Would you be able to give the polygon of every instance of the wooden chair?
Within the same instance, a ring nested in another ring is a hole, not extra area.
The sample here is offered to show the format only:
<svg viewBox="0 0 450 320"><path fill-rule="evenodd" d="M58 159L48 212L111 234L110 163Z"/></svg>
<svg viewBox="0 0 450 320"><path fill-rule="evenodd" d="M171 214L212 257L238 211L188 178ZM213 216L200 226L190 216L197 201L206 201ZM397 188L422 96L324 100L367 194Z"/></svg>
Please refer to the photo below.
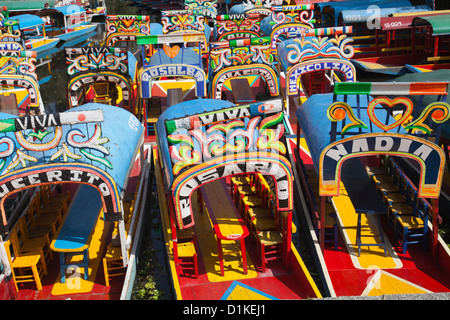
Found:
<svg viewBox="0 0 450 320"><path fill-rule="evenodd" d="M397 198L400 201L388 201L387 206L388 204L388 220L390 225L395 229L395 223L398 221L397 216L416 216L417 207L418 191L413 187L411 183L408 182L406 188L405 192L401 194L403 198L398 195L393 196L393 195L386 197L393 199ZM404 201L401 200L404 199Z"/></svg>
<svg viewBox="0 0 450 320"><path fill-rule="evenodd" d="M103 264L105 280L105 285L108 286L110 285L110 278L113 277L120 276L125 274L126 269L123 265L123 262L121 248L116 246L108 245L106 253L103 259Z"/></svg>
<svg viewBox="0 0 450 320"><path fill-rule="evenodd" d="M52 204L47 205L43 204L42 199L41 192L39 191L34 198L36 202L36 217L35 221L40 225L52 225L52 228L56 231L62 221L64 213L65 214L64 210L64 206L56 204L50 205Z"/></svg>
<svg viewBox="0 0 450 320"><path fill-rule="evenodd" d="M274 260L281 259L283 255L283 239L282 235L279 231L273 230L265 230L263 231L259 231L253 234L256 238L259 248L259 256L260 254L262 272L265 274L267 262Z"/></svg>
<svg viewBox="0 0 450 320"><path fill-rule="evenodd" d="M119 236L118 225L116 221L114 228L112 236L112 242L108 244L107 249L105 255L103 259L103 266L104 270L105 282L106 286L110 286L110 278L125 275L126 269L123 265L123 261L122 252L120 244L117 240ZM139 208L135 206L136 202L136 195L135 193L133 200L124 202L124 211L125 233L126 237L128 235L131 221L132 215L135 214L135 210L139 210ZM132 242L129 247L132 248Z"/></svg>
<svg viewBox="0 0 450 320"><path fill-rule="evenodd" d="M49 237L55 235L60 222L61 222L61 218L56 214L52 215L46 214L42 214L42 210L39 197L40 196L36 195L31 199L28 209L28 213L30 222L32 221L32 229L39 228L46 228L50 227L51 229L50 234L49 232Z"/></svg>
<svg viewBox="0 0 450 320"><path fill-rule="evenodd" d="M54 235L55 230L53 229L51 225L37 225L35 222L35 215L34 217L35 212L30 208L27 208L25 215L20 219L23 219L28 231L28 236L30 239L37 238L44 236L48 236L49 240L51 241Z"/></svg>
<svg viewBox="0 0 450 320"><path fill-rule="evenodd" d="M426 237L428 230L428 219L430 212L430 207L427 202L423 198L419 198L418 202L417 215L401 215L397 216L397 220L395 232L396 238L399 239L402 246L402 253L405 254L406 253L408 244L411 244L423 242L424 248L427 249L427 241Z"/></svg>
<svg viewBox="0 0 450 320"><path fill-rule="evenodd" d="M336 213L334 207L331 203L327 202L325 204L325 224L324 228L325 236L325 242L332 243L333 243L334 249L337 249L338 237L338 228L336 220Z"/></svg>
<svg viewBox="0 0 450 320"><path fill-rule="evenodd" d="M237 205L239 202L238 190L243 187L250 187L254 186L254 175L252 174L244 174L246 175L241 175L235 176L230 178L231 186L231 190L232 196L236 203Z"/></svg>
<svg viewBox="0 0 450 320"><path fill-rule="evenodd" d="M5 248L11 268L13 278L17 291L19 291L18 284L28 282L35 282L38 291L42 290L42 285L41 280L44 273L44 264L41 259L41 255L36 253L32 253L21 255L20 256L18 252L14 251L14 260L12 259L11 250L11 243L9 240L4 243Z"/></svg>
<svg viewBox="0 0 450 320"><path fill-rule="evenodd" d="M52 252L50 248L50 243L48 237L44 237L29 239L26 230L20 220L10 231L10 239L15 253L19 255L30 254L39 254L41 258L42 266L44 271L44 275L47 275L47 267L48 263L52 260L53 256Z"/></svg>
<svg viewBox="0 0 450 320"><path fill-rule="evenodd" d="M193 270L193 276L198 279L198 262L197 245L197 241L196 237L191 228L184 230L177 230L177 238L176 251L174 247L173 241L170 241L170 249L174 255L174 259L177 269L184 273L186 271Z"/></svg>
<svg viewBox="0 0 450 320"><path fill-rule="evenodd" d="M69 191L67 191L63 193L52 193L51 186L49 185L44 185L42 186L41 187L41 195L42 203L43 207L48 208L57 209L58 211L60 206L62 206L63 211L63 215L67 212L71 199L71 195Z"/></svg>

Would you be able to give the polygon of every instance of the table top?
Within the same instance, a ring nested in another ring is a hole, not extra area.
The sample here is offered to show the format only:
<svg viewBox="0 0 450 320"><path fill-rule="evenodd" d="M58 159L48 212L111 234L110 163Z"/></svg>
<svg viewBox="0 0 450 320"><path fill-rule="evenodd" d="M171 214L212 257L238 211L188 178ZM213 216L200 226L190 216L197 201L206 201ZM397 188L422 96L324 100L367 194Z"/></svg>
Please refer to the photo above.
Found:
<svg viewBox="0 0 450 320"><path fill-rule="evenodd" d="M64 219L62 222L60 227L51 244L51 250L59 252L77 252L85 250L89 247L88 241L99 215L103 208L101 198L98 190L90 185L81 184L72 200Z"/></svg>
<svg viewBox="0 0 450 320"><path fill-rule="evenodd" d="M220 239L237 240L244 238L250 234L233 201L224 181L221 179L209 183L201 187L200 191L202 194L202 198L205 204L216 234Z"/></svg>
<svg viewBox="0 0 450 320"><path fill-rule="evenodd" d="M375 185L370 180L364 167L359 158L352 158L344 161L341 171L341 179L347 191L351 201L357 213L372 214L387 214L388 210L377 190Z"/></svg>

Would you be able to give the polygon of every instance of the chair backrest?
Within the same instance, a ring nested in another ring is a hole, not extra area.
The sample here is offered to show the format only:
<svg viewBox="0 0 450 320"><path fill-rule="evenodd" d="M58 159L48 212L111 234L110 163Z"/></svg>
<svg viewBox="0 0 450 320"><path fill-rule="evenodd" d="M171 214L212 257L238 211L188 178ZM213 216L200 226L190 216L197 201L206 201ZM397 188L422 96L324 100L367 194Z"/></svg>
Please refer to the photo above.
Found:
<svg viewBox="0 0 450 320"><path fill-rule="evenodd" d="M40 204L46 205L48 203L51 193L51 189L50 185L42 185L41 187L40 185L40 190L36 192L36 197L40 200Z"/></svg>
<svg viewBox="0 0 450 320"><path fill-rule="evenodd" d="M21 253L21 249L20 249L22 241L21 235L20 232L19 225L18 223L10 230L9 237L9 241L11 242L13 250L15 256L19 256Z"/></svg>

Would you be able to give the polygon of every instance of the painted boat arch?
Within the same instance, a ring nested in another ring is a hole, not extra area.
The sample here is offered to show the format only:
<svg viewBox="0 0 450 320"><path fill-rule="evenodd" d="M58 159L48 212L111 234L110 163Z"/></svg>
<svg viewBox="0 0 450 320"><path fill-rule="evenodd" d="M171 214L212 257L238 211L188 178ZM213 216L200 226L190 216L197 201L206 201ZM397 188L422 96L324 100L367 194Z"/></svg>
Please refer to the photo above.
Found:
<svg viewBox="0 0 450 320"><path fill-rule="evenodd" d="M131 166L143 140L143 128L139 121L126 110L118 108L113 112L103 112L112 107L101 104L90 103L62 113L12 118L10 114L0 114L3 134L1 141L7 148L1 155L0 200L4 228L7 223L4 208L4 200L11 194L27 188L46 184L75 183L90 184L98 190L102 199L103 207L106 219L116 221L123 219L121 203L124 190ZM34 142L26 139L30 137L35 137Z"/></svg>
<svg viewBox="0 0 450 320"><path fill-rule="evenodd" d="M222 99L222 90L226 81L233 78L240 78L257 75L265 79L267 90L271 96L279 96L279 90L278 77L274 63L275 58L270 50L270 38L266 37L260 37L256 38L231 40L211 43L211 47L209 59L209 77L213 79L210 83L210 94L212 98L218 99Z"/></svg>
<svg viewBox="0 0 450 320"><path fill-rule="evenodd" d="M259 64L255 64L244 66L237 66L225 68L216 73L212 81L211 90L212 97L215 99L222 99L222 88L226 80L239 77L244 77L250 75L258 75L264 78L267 84L269 92L271 96L278 96L279 94L278 78L275 70L271 67L265 64L261 64L257 63Z"/></svg>
<svg viewBox="0 0 450 320"><path fill-rule="evenodd" d="M259 25L259 14L236 14L234 15L217 15L214 30L214 37L216 41L231 40L235 39L250 38L254 38L259 37L260 26Z"/></svg>
<svg viewBox="0 0 450 320"><path fill-rule="evenodd" d="M106 15L106 24L107 38L105 42L107 46L113 46L116 42L123 41L136 41L138 35L162 34L162 25L155 23L150 23L150 16L122 15Z"/></svg>
<svg viewBox="0 0 450 320"><path fill-rule="evenodd" d="M26 51L2 50L0 53L0 63L2 66L2 70L0 73L0 86L8 86L21 87L27 90L30 98L30 102L29 106L35 108L42 108L39 87L37 79L35 61L36 63L36 53L32 51Z"/></svg>
<svg viewBox="0 0 450 320"><path fill-rule="evenodd" d="M83 73L78 75L74 77L69 81L68 88L68 93L69 97L68 101L70 109L78 106L77 91L81 88L86 84L92 84L103 81L113 83L120 87L122 91L122 95L124 103L124 108L130 108L132 104L131 101L131 94L132 90L130 80L123 75L107 71L94 72Z"/></svg>
<svg viewBox="0 0 450 320"><path fill-rule="evenodd" d="M152 80L163 77L183 77L195 79L195 93L197 97L205 97L207 94L207 78L203 66L201 51L201 44L204 38L203 34L195 32L181 33L174 33L161 35L139 36L137 43L145 45L159 45L163 48L153 48L154 54L148 58L143 51L144 61L144 65L139 75L141 85L140 92L142 98L151 98L152 94ZM198 45L195 51L193 47L182 48L175 43L193 43ZM171 47L165 44L168 43L172 44Z"/></svg>
<svg viewBox="0 0 450 320"><path fill-rule="evenodd" d="M206 183L229 176L257 172L273 176L276 185L277 195L277 209L281 211L289 211L293 209L293 178L291 166L285 155L286 151L282 142L284 130L283 123L284 115L281 104L278 100L271 100L244 106L236 106L226 101L210 99L203 99L183 102L168 109L158 118L157 127L158 146L161 154L161 163L165 177L166 185L174 207L176 219L180 228L186 228L194 224L190 200L193 191Z"/></svg>
<svg viewBox="0 0 450 320"><path fill-rule="evenodd" d="M450 106L445 102L448 92L448 82L423 82L419 83L409 82L386 83L336 83L333 94L312 95L297 111L296 116L308 146L313 164L319 179L319 195L322 197L339 195L339 188L342 164L348 159L377 154L414 159L420 166L420 181L418 187L418 198L432 198L433 250L437 247L437 228L438 200L444 174L445 154L439 144L440 138L440 126L450 118ZM413 103L410 96L438 96L439 100L422 107ZM403 110L394 117L388 114L400 106ZM320 242L322 247L324 242L324 234L322 231ZM321 208L321 221L324 214L324 208Z"/></svg>
<svg viewBox="0 0 450 320"><path fill-rule="evenodd" d="M68 85L68 104L70 109L79 105L78 97L80 94L80 89L84 89L86 85L91 86L97 83L105 83L112 84L116 87L120 88L123 106L130 110L134 102L133 81L136 76L136 60L133 55L124 48L104 47L88 47L84 48L65 48L67 68L67 72L70 77Z"/></svg>

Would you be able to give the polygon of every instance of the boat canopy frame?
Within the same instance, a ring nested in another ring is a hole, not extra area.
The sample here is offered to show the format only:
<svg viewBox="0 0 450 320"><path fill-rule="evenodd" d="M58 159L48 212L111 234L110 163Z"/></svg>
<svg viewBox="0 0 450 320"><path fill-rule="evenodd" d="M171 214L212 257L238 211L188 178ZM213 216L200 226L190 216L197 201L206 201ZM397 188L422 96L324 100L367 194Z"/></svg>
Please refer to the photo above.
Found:
<svg viewBox="0 0 450 320"><path fill-rule="evenodd" d="M210 84L210 94L211 98L222 99L222 90L224 85L227 80L235 78L241 78L254 75L261 76L265 81L271 96L274 97L279 95L279 84L277 70L275 66L275 58L270 49L270 37L258 37L259 38L229 40L211 43L211 47L209 61L209 78L213 78ZM248 53L243 57L242 52Z"/></svg>
<svg viewBox="0 0 450 320"><path fill-rule="evenodd" d="M161 114L156 124L157 140L166 189L168 195L173 206L178 227L182 229L194 225L191 203L191 196L194 191L206 183L223 178L243 174L260 173L272 176L275 183L276 195L276 206L278 211L293 211L293 178L291 165L285 156L286 150L283 142L284 124L284 114L281 103L278 99L246 105L236 106L227 101L211 99L189 100L178 104L176 108L169 108Z"/></svg>
<svg viewBox="0 0 450 320"><path fill-rule="evenodd" d="M342 166L345 160L361 156L380 155L388 155L416 160L420 167L420 175L418 189L418 197L433 199L433 248L437 246L437 219L440 193L445 167L446 155L440 144L440 133L442 125L450 118L450 106L446 101L448 93L449 82L396 82L374 83L336 83L333 93L322 95L314 95L303 104L296 112L299 125L297 130L298 150L300 150L300 129L307 143L316 173L319 177L319 194L321 198L320 218L322 222L324 214L324 197L339 196ZM415 106L409 96L418 96L420 102L424 96L437 96L437 100L423 107L418 102ZM392 113L402 105L395 119ZM323 248L324 232L321 232L320 241Z"/></svg>
<svg viewBox="0 0 450 320"><path fill-rule="evenodd" d="M137 36L137 44L142 45L141 50L143 58L143 68L139 71L140 87L140 96L145 99L151 98L152 94L152 82L156 79L163 77L184 77L193 79L195 82L195 93L196 97L207 97L207 84L208 80L203 67L201 48L201 44L204 39L202 34L195 32L187 32L185 33L174 33L158 35L142 36ZM149 58L147 54L149 45L162 48L152 48L152 54ZM182 43L186 46L190 44L196 44L198 48L190 47L181 47L177 45ZM166 45L171 43L172 46Z"/></svg>
<svg viewBox="0 0 450 320"><path fill-rule="evenodd" d="M0 50L0 57L8 60L3 63L3 70L0 75L0 86L16 86L21 87L27 90L30 98L30 108L40 109L41 113L43 111L43 107L41 99L39 87L37 79L35 62L36 62L36 51L30 51Z"/></svg>
<svg viewBox="0 0 450 320"><path fill-rule="evenodd" d="M93 84L97 82L105 82L112 83L119 87L122 91L122 95L125 108L131 111L133 104L133 88L132 88L135 70L135 60L133 55L124 48L106 47L87 47L83 48L65 48L67 67L67 72L70 77L68 85L68 99L69 109L78 106L78 90L88 84Z"/></svg>

